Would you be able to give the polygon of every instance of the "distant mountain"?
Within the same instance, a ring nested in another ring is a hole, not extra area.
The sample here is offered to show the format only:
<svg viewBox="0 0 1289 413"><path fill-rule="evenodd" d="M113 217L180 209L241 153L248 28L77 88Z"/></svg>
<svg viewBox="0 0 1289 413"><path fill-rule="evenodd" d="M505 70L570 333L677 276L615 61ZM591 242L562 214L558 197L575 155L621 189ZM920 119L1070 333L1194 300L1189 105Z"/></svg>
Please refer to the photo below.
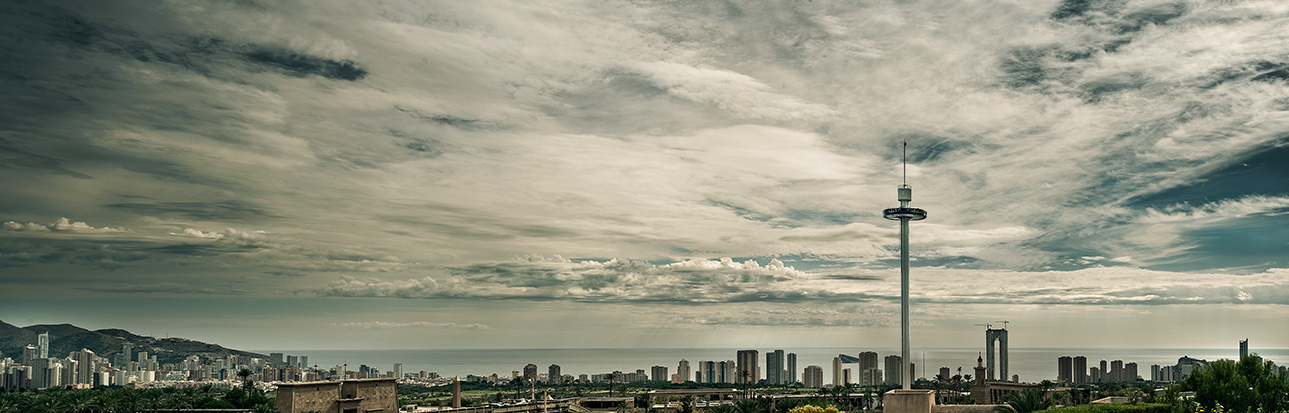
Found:
<svg viewBox="0 0 1289 413"><path fill-rule="evenodd" d="M9 357L16 360L22 357L23 348L28 345L35 345L39 334L48 332L50 337L50 357L67 357L70 352L85 349L93 351L97 356L110 358L122 352L124 343L134 344L134 353L145 351L150 355L156 355L159 363L176 363L192 355L200 356L204 360L227 357L229 354L250 357L267 358L267 355L230 349L217 345L181 338L159 338L137 335L122 329L103 329L93 331L67 324L41 325L19 327L0 321L0 358Z"/></svg>

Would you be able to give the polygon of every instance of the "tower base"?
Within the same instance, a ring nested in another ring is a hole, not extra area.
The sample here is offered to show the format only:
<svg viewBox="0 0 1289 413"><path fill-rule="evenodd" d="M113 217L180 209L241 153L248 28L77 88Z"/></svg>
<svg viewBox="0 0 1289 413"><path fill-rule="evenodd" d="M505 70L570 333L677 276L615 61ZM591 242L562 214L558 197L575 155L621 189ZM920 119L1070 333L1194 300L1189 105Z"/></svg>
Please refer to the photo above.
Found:
<svg viewBox="0 0 1289 413"><path fill-rule="evenodd" d="M883 408L885 413L930 413L934 404L934 390L912 389L907 390L901 389L895 389L884 394L883 399Z"/></svg>

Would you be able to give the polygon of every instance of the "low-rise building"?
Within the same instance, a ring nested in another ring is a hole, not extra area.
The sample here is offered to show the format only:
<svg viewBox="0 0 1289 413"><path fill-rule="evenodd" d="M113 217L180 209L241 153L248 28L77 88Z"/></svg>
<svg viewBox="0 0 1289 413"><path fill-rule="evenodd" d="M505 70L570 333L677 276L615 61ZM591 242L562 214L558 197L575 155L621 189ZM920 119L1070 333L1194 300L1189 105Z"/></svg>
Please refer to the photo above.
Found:
<svg viewBox="0 0 1289 413"><path fill-rule="evenodd" d="M390 378L367 379L278 384L275 407L279 413L298 413L309 412L332 413L393 413L398 411L396 379Z"/></svg>

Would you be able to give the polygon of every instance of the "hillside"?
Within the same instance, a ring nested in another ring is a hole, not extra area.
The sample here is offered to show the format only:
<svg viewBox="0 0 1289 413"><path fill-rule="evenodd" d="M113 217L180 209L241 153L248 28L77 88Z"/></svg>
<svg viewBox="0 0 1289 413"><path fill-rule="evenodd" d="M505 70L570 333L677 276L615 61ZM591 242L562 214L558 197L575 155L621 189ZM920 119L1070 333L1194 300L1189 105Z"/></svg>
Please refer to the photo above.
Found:
<svg viewBox="0 0 1289 413"><path fill-rule="evenodd" d="M68 324L38 325L19 327L0 321L0 357L21 358L23 348L27 345L36 345L38 334L48 332L50 336L50 357L66 357L71 352L85 348L95 352L97 356L110 358L121 352L124 344L128 343L133 344L135 353L145 351L152 355L156 355L159 363L176 363L191 355L197 355L206 360L225 357L231 354L252 357L266 358L266 355L230 349L218 345L180 338L159 338L137 335L123 329L104 329L92 331Z"/></svg>

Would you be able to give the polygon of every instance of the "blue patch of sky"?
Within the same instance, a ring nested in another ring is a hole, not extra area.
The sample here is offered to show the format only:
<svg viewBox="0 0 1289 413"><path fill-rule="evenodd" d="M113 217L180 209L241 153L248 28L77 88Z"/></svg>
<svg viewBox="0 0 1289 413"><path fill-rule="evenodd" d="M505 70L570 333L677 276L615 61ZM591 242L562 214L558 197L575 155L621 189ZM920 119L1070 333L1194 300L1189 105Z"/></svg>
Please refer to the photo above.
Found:
<svg viewBox="0 0 1289 413"><path fill-rule="evenodd" d="M1190 271L1214 269L1232 269L1239 271L1255 272L1271 268L1285 268L1289 266L1289 215L1279 214L1253 216L1233 221L1220 226L1187 232L1185 236L1197 245L1184 253L1175 261L1147 267L1154 270L1177 271Z"/></svg>
<svg viewBox="0 0 1289 413"><path fill-rule="evenodd" d="M1249 195L1280 195L1289 194L1289 162L1284 161L1289 158L1289 146L1282 142L1281 146L1271 147L1216 171L1191 185L1171 189L1134 200L1129 206L1140 208L1161 208L1181 203L1185 203L1196 206L1225 199L1231 199Z"/></svg>

